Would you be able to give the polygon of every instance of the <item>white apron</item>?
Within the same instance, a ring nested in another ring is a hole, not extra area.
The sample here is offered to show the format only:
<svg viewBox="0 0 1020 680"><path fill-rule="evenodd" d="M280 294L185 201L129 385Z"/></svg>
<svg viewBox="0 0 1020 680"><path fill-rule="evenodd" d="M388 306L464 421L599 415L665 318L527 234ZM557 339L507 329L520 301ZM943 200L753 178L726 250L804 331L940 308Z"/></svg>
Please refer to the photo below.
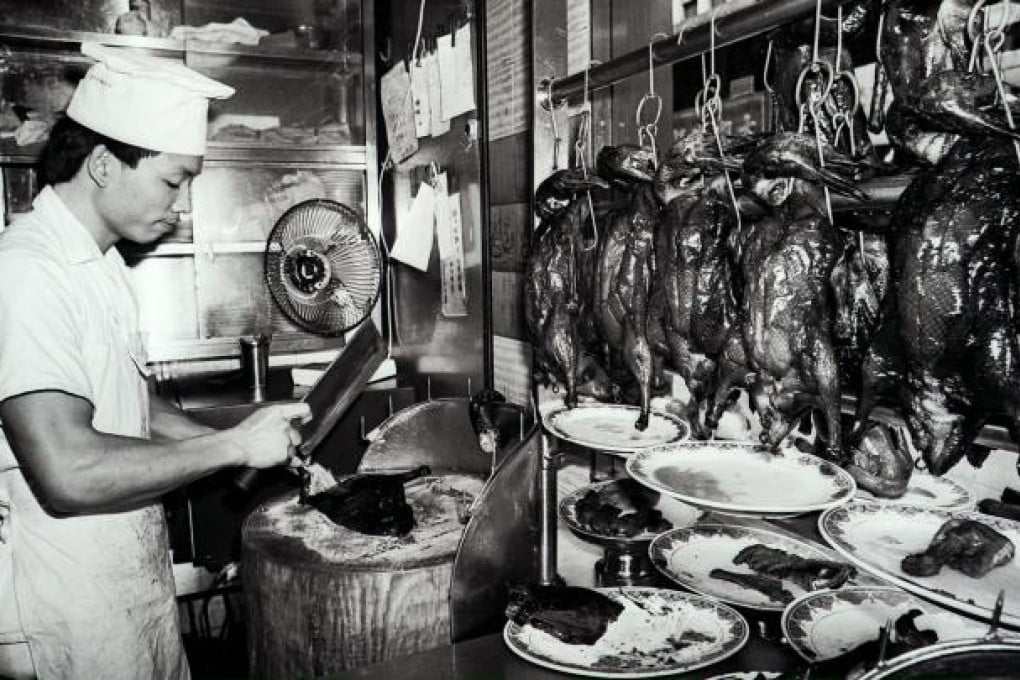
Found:
<svg viewBox="0 0 1020 680"><path fill-rule="evenodd" d="M121 680L186 679L190 676L181 641L164 512L159 502L130 512L77 516L54 516L41 506L19 467L11 467L12 454L5 439L0 435L0 504L7 506L0 544L0 643L27 642L36 674L42 679ZM34 229L58 228L69 254L67 273L84 309L74 314L82 334L69 367L80 361L84 373L69 377L69 385L84 381L86 396L95 406L93 426L103 432L145 438L149 437L148 406L144 351L138 331L137 311L119 254L112 250L103 257L93 243L94 257L83 257L88 244L72 240L81 237L66 220L69 214L57 196L45 189L36 200L30 220ZM7 238L19 227L16 223L3 237ZM0 653L0 676L4 675L3 657ZM43 351L65 351L50 347Z"/></svg>

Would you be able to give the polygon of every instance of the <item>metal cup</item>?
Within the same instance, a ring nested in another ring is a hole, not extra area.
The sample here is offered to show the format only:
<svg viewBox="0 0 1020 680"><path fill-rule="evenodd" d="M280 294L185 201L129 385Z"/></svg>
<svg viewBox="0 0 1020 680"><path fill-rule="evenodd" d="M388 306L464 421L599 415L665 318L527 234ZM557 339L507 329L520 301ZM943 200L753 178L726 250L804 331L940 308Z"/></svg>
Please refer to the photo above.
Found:
<svg viewBox="0 0 1020 680"><path fill-rule="evenodd" d="M268 334L260 334L256 336L247 336L239 338L240 350L240 359L242 372L249 386L256 389L265 388L269 369L269 353L271 338Z"/></svg>

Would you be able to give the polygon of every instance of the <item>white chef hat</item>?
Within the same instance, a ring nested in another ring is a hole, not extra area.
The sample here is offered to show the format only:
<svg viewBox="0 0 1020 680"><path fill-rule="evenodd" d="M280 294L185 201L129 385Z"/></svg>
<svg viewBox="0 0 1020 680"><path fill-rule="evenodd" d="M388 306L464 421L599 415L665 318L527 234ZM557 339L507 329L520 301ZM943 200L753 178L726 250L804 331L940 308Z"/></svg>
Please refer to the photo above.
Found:
<svg viewBox="0 0 1020 680"><path fill-rule="evenodd" d="M207 77L177 62L147 56L114 47L85 42L81 46L82 53L97 60L80 82L72 96L66 112L71 119L112 139L155 151L188 155L204 155L205 147L209 98L225 98L233 95L234 89Z"/></svg>

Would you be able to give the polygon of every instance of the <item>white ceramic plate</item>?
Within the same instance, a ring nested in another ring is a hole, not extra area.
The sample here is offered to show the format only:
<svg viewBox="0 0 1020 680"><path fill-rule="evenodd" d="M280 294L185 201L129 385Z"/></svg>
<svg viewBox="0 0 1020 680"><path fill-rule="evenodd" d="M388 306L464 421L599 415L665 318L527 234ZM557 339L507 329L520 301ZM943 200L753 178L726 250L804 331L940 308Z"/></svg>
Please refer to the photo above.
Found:
<svg viewBox="0 0 1020 680"><path fill-rule="evenodd" d="M627 460L626 467L632 478L650 487L697 506L720 511L752 515L790 515L822 510L845 502L853 497L857 486L845 470L815 456L794 450L786 450L775 453L761 445L749 442L703 441L686 441L652 448L641 452Z"/></svg>
<svg viewBox="0 0 1020 680"><path fill-rule="evenodd" d="M914 471L904 495L895 499L888 499L880 498L858 487L856 498L881 503L897 503L914 506L939 508L949 510L970 510L974 508L974 499L971 493L963 486L945 477L938 477L922 471Z"/></svg>
<svg viewBox="0 0 1020 680"><path fill-rule="evenodd" d="M634 428L641 410L638 406L594 403L582 403L573 408L560 407L551 410L542 416L544 424L551 434L575 444L608 453L621 454L631 454L649 447L682 440L689 436L690 430L686 421L670 413L651 411L648 426L643 432Z"/></svg>
<svg viewBox="0 0 1020 680"><path fill-rule="evenodd" d="M982 578L972 578L950 567L943 567L939 573L930 577L916 577L903 573L900 563L905 556L924 551L939 528L951 518L977 520L1005 536L1020 548L1020 523L979 513L853 501L843 506L826 511L819 517L819 527L823 536L835 549L857 565L911 592L936 603L986 620L990 619L999 590L1005 589L1006 595L1002 620L1007 626L1020 627L1020 599L1015 594L1020 592L1020 558L1016 557L1007 564L993 569Z"/></svg>
<svg viewBox="0 0 1020 680"><path fill-rule="evenodd" d="M879 630L891 619L895 619L913 609L918 609L923 613L914 620L918 630L934 630L940 642L980 637L988 631L988 625L966 618L927 602L899 588L885 586L881 587L853 587L809 593L793 602L784 612L782 618L782 630L787 641L806 661L815 662L835 658L871 640L877 639Z"/></svg>
<svg viewBox="0 0 1020 680"><path fill-rule="evenodd" d="M695 526L668 531L655 538L648 549L654 565L665 575L682 586L699 593L732 604L758 610L781 611L790 603L773 600L760 591L710 576L712 570L717 568L738 573L751 574L756 573L746 565L733 564L733 559L742 549L755 544L761 544L806 558L832 560L831 556L808 543L780 534L755 528L728 524L699 524ZM795 598L808 592L789 579L782 579L782 586Z"/></svg>
<svg viewBox="0 0 1020 680"><path fill-rule="evenodd" d="M624 606L624 610L594 645L574 645L565 643L550 635L529 625L521 626L509 620L504 629L504 640L512 651L530 662L562 672L585 676L609 678L649 678L683 673L716 663L739 651L748 640L749 630L746 620L732 608L700 596L667 589L626 587L596 589Z"/></svg>
<svg viewBox="0 0 1020 680"><path fill-rule="evenodd" d="M575 490L563 498L559 505L559 516L571 530L582 536L596 541L625 542L651 541L657 534L646 531L631 537L614 536L601 534L581 522L577 516L577 503L590 491L608 495L628 484L635 485L646 493L658 493L643 487L633 480L626 478L622 478L588 485ZM673 528L687 527L694 524L704 512L700 509L663 494L659 494L659 499L651 506L660 511L664 519L670 522ZM632 512L634 508L628 505L620 505L621 513Z"/></svg>
<svg viewBox="0 0 1020 680"><path fill-rule="evenodd" d="M745 671L741 672L726 673L708 678L707 680L771 680L780 676L781 672L767 671Z"/></svg>

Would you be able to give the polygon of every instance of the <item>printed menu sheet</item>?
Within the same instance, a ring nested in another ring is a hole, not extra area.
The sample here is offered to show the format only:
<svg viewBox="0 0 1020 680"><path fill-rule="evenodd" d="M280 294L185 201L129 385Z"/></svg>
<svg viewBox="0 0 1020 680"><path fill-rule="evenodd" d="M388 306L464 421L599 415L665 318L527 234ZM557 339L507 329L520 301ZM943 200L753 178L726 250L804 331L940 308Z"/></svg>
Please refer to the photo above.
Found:
<svg viewBox="0 0 1020 680"><path fill-rule="evenodd" d="M488 92L488 111L489 135L491 140L499 139L527 130L532 93L529 63L530 58L528 48L530 41L527 24L524 20L525 0L490 0L487 6L486 28L487 32Z"/></svg>

